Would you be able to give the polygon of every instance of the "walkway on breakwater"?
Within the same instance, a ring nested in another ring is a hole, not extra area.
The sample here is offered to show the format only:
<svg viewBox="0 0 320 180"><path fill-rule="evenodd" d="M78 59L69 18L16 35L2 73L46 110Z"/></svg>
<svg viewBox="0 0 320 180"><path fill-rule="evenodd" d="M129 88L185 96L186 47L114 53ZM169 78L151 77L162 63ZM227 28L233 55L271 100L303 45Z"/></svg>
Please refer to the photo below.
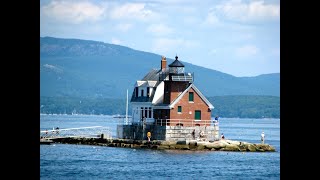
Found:
<svg viewBox="0 0 320 180"><path fill-rule="evenodd" d="M207 151L230 151L253 152L275 152L275 148L268 144L257 144L239 141L227 140L220 140L211 142L207 141L198 141L194 140L180 141L172 141L154 140L149 142L146 140L119 139L94 138L78 137L67 137L65 138L52 139L55 143L72 144L76 144L95 145L113 147L133 148L164 150L169 149L184 150Z"/></svg>
<svg viewBox="0 0 320 180"><path fill-rule="evenodd" d="M112 138L111 131L109 127L99 126L93 126L89 127L81 127L75 128L57 129L58 128L51 130L44 130L40 131L40 140L44 141L45 140L50 140L60 138L64 138L71 137L75 138L79 137L94 138L99 138L102 136L105 138L109 139Z"/></svg>

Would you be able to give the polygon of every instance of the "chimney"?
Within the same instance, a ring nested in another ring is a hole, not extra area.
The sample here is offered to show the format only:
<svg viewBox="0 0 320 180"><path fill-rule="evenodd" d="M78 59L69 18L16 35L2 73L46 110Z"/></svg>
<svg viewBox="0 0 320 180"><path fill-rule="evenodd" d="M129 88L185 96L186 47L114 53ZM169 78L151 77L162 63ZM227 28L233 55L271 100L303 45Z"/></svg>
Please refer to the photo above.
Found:
<svg viewBox="0 0 320 180"><path fill-rule="evenodd" d="M166 58L167 57L162 56L161 63L161 70L164 70L166 67L166 61L167 63Z"/></svg>

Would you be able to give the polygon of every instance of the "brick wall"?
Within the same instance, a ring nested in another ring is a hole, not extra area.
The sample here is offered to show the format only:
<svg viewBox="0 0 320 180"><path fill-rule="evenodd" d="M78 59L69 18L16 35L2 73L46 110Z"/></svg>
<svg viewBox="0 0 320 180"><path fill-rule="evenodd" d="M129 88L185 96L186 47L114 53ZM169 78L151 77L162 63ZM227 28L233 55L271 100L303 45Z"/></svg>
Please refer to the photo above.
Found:
<svg viewBox="0 0 320 180"><path fill-rule="evenodd" d="M211 120L211 109L210 111L207 105L194 90L192 87L180 100L181 101L177 102L173 109L170 110L170 119L181 119L181 121L184 125L185 126L191 126L192 122L195 118L195 110L200 110L201 112L201 120L208 120L206 126L210 126L209 120ZM193 102L189 102L189 92L193 92L194 94L194 100ZM200 122L199 123L202 127L204 124L205 126L204 121L195 121L194 123ZM178 106L182 106L182 112L178 114ZM177 125L175 124L170 124L173 125Z"/></svg>

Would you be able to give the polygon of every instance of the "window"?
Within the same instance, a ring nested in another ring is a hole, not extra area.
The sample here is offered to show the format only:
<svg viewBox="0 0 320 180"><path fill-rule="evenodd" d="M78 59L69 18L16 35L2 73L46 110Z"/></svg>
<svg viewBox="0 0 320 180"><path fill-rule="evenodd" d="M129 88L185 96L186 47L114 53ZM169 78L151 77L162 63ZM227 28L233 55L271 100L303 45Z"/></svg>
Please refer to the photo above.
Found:
<svg viewBox="0 0 320 180"><path fill-rule="evenodd" d="M194 100L194 93L193 92L189 92L189 101L193 102Z"/></svg>
<svg viewBox="0 0 320 180"><path fill-rule="evenodd" d="M144 90L141 90L141 95L143 98L144 94Z"/></svg>
<svg viewBox="0 0 320 180"><path fill-rule="evenodd" d="M151 96L149 95L150 91L150 89L151 88L147 87L147 97Z"/></svg>
<svg viewBox="0 0 320 180"><path fill-rule="evenodd" d="M143 113L143 107L141 107L141 111L140 116L141 120L144 116Z"/></svg>
<svg viewBox="0 0 320 180"><path fill-rule="evenodd" d="M177 67L177 72L180 73L184 73L184 67Z"/></svg>
<svg viewBox="0 0 320 180"><path fill-rule="evenodd" d="M178 113L181 113L182 111L182 107L180 106L178 106Z"/></svg>
<svg viewBox="0 0 320 180"><path fill-rule="evenodd" d="M195 120L201 120L201 111L199 110L195 110Z"/></svg>
<svg viewBox="0 0 320 180"><path fill-rule="evenodd" d="M150 118L146 115L148 115L147 111L148 113L148 109L149 108L145 107L145 117L148 118Z"/></svg>
<svg viewBox="0 0 320 180"><path fill-rule="evenodd" d="M149 118L152 118L152 110L150 106L149 109Z"/></svg>
<svg viewBox="0 0 320 180"><path fill-rule="evenodd" d="M138 97L138 87L135 87L135 97Z"/></svg>

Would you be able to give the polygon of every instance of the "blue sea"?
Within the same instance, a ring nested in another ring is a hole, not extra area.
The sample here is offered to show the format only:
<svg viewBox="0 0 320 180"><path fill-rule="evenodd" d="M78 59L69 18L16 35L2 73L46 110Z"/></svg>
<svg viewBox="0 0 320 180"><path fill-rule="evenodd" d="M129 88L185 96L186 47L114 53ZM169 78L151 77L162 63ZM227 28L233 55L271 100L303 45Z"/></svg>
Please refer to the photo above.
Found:
<svg viewBox="0 0 320 180"><path fill-rule="evenodd" d="M230 152L208 151L193 151L138 149L84 145L57 144L47 145L40 145L40 179L44 180L85 179L83 180L98 179L183 179L247 179L280 179L280 119L256 119L234 118L219 118L220 129L220 133L224 133L226 139L238 140L253 143L260 143L260 135L263 130L265 134L265 143L272 145L276 148L276 152ZM61 129L94 126L103 126L110 127L113 136L116 136L116 127L118 123L123 123L123 119L105 115L40 115L40 126L41 130L50 129L57 127Z"/></svg>

